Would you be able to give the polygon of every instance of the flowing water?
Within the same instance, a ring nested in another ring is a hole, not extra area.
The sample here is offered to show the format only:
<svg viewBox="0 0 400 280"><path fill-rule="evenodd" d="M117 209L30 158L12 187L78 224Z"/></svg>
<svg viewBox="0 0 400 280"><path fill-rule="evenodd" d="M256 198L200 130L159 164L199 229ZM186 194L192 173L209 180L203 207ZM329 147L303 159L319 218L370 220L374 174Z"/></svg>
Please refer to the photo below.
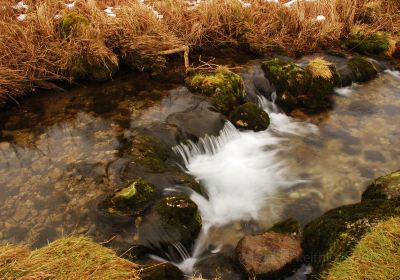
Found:
<svg viewBox="0 0 400 280"><path fill-rule="evenodd" d="M229 254L240 237L246 233L261 232L277 221L289 217L294 217L304 224L331 208L359 201L361 193L371 179L399 168L400 158L398 119L400 115L400 78L398 72L387 71L371 82L337 90L334 109L314 117L303 117L303 122L284 115L273 103L260 96L268 89L258 61L243 66L241 73L249 93L271 116L271 124L268 130L259 132L239 131L227 122L219 135L202 137L199 141L180 143L169 139L166 133L158 133L159 138L166 137L177 154L182 157L185 170L201 181L206 197L193 192L191 198L198 204L203 220L203 229L193 250L178 248L185 261L177 265L189 273L194 269L206 272L201 264L216 255ZM129 167L132 161L126 153L130 136L141 131L169 123L180 113L198 110L203 101L188 92L180 83L153 82L145 84L140 78L124 77L111 83L72 90L67 92L44 94L28 98L18 106L13 106L0 111L0 242L23 242L38 247L64 234L75 233L86 234L101 242L112 239L109 244L117 249L120 244L134 244L134 225L120 228L98 216L95 205L102 196L122 185L124 181L136 176L148 176L155 184L162 180L163 174L155 174Z"/></svg>

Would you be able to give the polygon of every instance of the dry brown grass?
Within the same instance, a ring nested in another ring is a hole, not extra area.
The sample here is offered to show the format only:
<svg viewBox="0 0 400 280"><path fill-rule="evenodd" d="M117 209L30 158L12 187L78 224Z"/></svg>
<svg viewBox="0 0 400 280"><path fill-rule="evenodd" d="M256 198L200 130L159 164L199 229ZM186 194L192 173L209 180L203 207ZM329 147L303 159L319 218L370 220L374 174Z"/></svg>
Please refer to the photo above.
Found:
<svg viewBox="0 0 400 280"><path fill-rule="evenodd" d="M28 82L39 80L62 80L73 81L72 68L78 56L97 63L120 60L132 53L148 58L154 63L160 63L160 53L186 44L193 49L225 46L232 47L244 45L257 52L266 52L277 49L292 52L310 52L338 45L339 40L347 35L353 26L363 24L370 31L380 30L389 32L398 37L400 30L400 0L335 0L299 1L290 7L281 4L271 3L261 0L243 0L252 5L245 7L237 0L203 0L196 9L189 8L184 0L151 0L145 1L164 16L162 20L156 19L152 10L134 0L76 0L75 11L85 16L91 22L88 26L74 31L71 36L63 36L60 30L60 21L54 15L64 15L70 12L66 7L64 0L25 0L30 6L26 20L22 22L16 20L16 16L20 13L11 7L19 1L15 0L3 0L1 4L5 9L0 9L0 102L23 93L28 87ZM116 18L107 17L103 9L108 6L121 6ZM318 15L326 16L324 21L315 20Z"/></svg>

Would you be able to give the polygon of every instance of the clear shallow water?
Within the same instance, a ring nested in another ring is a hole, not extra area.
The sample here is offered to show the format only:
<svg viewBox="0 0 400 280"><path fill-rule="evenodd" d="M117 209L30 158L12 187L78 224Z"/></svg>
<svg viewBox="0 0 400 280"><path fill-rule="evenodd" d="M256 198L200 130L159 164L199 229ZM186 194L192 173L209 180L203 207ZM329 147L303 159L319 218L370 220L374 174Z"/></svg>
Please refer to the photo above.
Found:
<svg viewBox="0 0 400 280"><path fill-rule="evenodd" d="M130 177L141 173L128 174L126 167L129 160L125 152L129 135L153 123L165 123L170 115L194 108L199 102L178 83L153 82L145 84L139 79L129 77L108 84L78 89L63 93L47 94L28 98L18 106L0 111L0 242L23 242L41 246L63 234L78 233L90 235L100 242L113 238L113 247L118 247L118 242L134 242L133 234L134 226L121 228L99 219L94 210L96 201L105 193L114 190ZM200 205L210 228L205 243L198 246L217 252L235 244L244 233L261 231L280 219L294 217L305 223L333 207L359 201L361 193L371 179L399 168L400 157L398 118L400 114L400 81L397 72L385 73L369 83L356 86L337 95L334 110L314 117L304 117L305 121L315 125L318 130L304 124L297 124L280 114L271 114L272 126L266 133L240 132L226 127L226 138L217 149L220 155L211 158L204 155L189 163L188 169L209 186L211 205L204 201ZM255 96L264 80L257 63L251 63L241 70L248 90ZM204 167L205 160L210 160L211 165ZM221 192L217 185L225 185ZM298 131L299 126L307 129Z"/></svg>

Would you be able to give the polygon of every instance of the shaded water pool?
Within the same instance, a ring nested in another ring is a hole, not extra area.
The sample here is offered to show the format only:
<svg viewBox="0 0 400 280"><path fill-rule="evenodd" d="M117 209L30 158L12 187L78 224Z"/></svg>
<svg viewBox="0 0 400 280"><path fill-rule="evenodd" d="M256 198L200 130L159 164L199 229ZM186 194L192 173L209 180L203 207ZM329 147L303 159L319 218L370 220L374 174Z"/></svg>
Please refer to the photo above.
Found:
<svg viewBox="0 0 400 280"><path fill-rule="evenodd" d="M118 248L118 244L135 244L135 224L121 228L101 219L96 212L96 202L106 193L116 190L128 179L137 176L147 176L156 184L171 185L175 183L165 181L162 174L141 170L139 166L127 167L133 161L125 152L129 144L129 137L139 131L152 130L172 147L184 139L169 136L169 131L155 129L161 125L176 124L182 112L189 113L202 107L205 101L193 95L181 83L153 82L144 82L136 78L124 77L106 84L75 89L67 92L38 95L26 99L21 104L0 111L0 242L27 243L35 247L40 247L62 235L73 233L84 234L94 237L96 241L103 242L112 239L112 246ZM331 208L359 201L362 192L371 179L400 168L400 156L398 120L400 114L400 80L398 72L385 72L373 81L344 90L339 90L336 96L334 109L318 116L306 118L305 122L313 123L312 133L286 133L278 128L276 133L283 139L278 143L265 143L275 147L274 159L285 163L285 173L294 179L288 184L269 193L259 192L265 195L268 205L254 217L246 218L250 223L233 225L233 230L216 230L210 244L234 245L244 232L264 229L278 220L288 217L297 218L304 224ZM264 78L257 62L251 62L240 70L249 91L254 91L253 84ZM188 131L199 130L208 122L197 123L193 121L185 124ZM239 169L235 176L252 184L251 172L241 174ZM267 146L264 150L262 142L257 152L261 154L271 152ZM202 134L191 131L187 136L193 139ZM265 186L277 178L265 176ZM256 184L262 184L263 177L259 177ZM235 190L235 180L231 180L232 189ZM282 120L276 120L275 125L282 124ZM257 193L257 187L248 189ZM230 155L226 160L234 161ZM243 218L239 212L237 219ZM254 201L241 201L250 204ZM276 163L263 162L267 165Z"/></svg>

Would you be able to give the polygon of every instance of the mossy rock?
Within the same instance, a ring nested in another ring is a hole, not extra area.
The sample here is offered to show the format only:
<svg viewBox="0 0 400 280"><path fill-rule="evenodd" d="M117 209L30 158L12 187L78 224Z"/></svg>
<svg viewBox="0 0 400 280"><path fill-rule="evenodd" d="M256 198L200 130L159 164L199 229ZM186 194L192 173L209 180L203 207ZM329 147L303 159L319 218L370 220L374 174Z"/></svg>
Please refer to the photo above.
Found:
<svg viewBox="0 0 400 280"><path fill-rule="evenodd" d="M362 195L362 200L385 199L385 200L392 199L396 199L400 198L400 170L395 172L394 172L376 179L368 186L366 190Z"/></svg>
<svg viewBox="0 0 400 280"><path fill-rule="evenodd" d="M305 260L311 262L313 269L313 277L319 280L319 275L325 273L334 264L344 260L348 257L363 235L370 231L378 222L387 220L392 217L400 216L400 201L396 200L371 200L356 204L340 207L327 212L324 215L308 224L304 229L303 247L305 252Z"/></svg>
<svg viewBox="0 0 400 280"><path fill-rule="evenodd" d="M365 54L371 54L380 55L384 54L388 52L390 47L390 35L384 32L376 32L372 34L367 34L360 28L353 28L345 42L346 47L357 52Z"/></svg>
<svg viewBox="0 0 400 280"><path fill-rule="evenodd" d="M139 178L128 182L126 186L114 194L109 196L103 201L99 205L99 209L104 213L108 215L115 216L131 216L138 215L143 212L146 207L155 197L154 186L144 180Z"/></svg>
<svg viewBox="0 0 400 280"><path fill-rule="evenodd" d="M352 58L348 61L348 65L354 76L356 82L365 82L370 80L374 78L378 75L378 71L373 63L369 61L369 60L365 58L360 56L357 56Z"/></svg>
<svg viewBox="0 0 400 280"><path fill-rule="evenodd" d="M202 225L202 220L200 214L199 214L197 205L186 196L168 196L170 197L165 197L156 204L155 208L161 219L163 226L167 228L173 228L178 234L177 238L185 247L189 248L194 241L197 237L201 229Z"/></svg>
<svg viewBox="0 0 400 280"><path fill-rule="evenodd" d="M268 114L264 110L260 108L255 104L251 102L246 103L236 108L231 117L231 121L237 128L246 129L250 129L255 131L259 131L266 130L270 124L270 120Z"/></svg>
<svg viewBox="0 0 400 280"><path fill-rule="evenodd" d="M129 153L133 158L135 162L143 166L149 170L157 173L162 172L168 171L170 167L166 162L169 156L169 151L167 147L160 141L153 137L145 135L136 135L132 140L132 147Z"/></svg>
<svg viewBox="0 0 400 280"><path fill-rule="evenodd" d="M228 116L238 106L244 103L246 95L243 82L240 76L234 73L227 68L220 65L216 70L211 73L197 74L192 75L186 78L186 84L189 89L194 92L198 92L206 96L210 97L212 103L218 111Z"/></svg>
<svg viewBox="0 0 400 280"><path fill-rule="evenodd" d="M62 17L60 23L60 29L63 36L66 37L70 36L74 32L79 31L80 29L88 27L90 23L88 18L85 16L77 12L70 12Z"/></svg>
<svg viewBox="0 0 400 280"><path fill-rule="evenodd" d="M154 56L144 55L134 51L130 51L132 52L127 52L121 55L121 59L123 63L133 70L138 71L158 73L162 71L165 67L166 61L165 57L161 56Z"/></svg>
<svg viewBox="0 0 400 280"><path fill-rule="evenodd" d="M274 85L276 89L277 96L276 103L281 106L287 111L291 111L295 109L303 109L320 110L331 106L331 102L330 97L333 93L333 89L339 80L339 76L334 65L322 59L316 59L310 62L306 69L303 68L291 62L284 61L276 58L262 64L262 68L265 72L266 76Z"/></svg>
<svg viewBox="0 0 400 280"><path fill-rule="evenodd" d="M275 224L269 229L268 228L268 232L272 232L283 233L300 236L302 233L302 228L299 222L296 220L292 218L290 218L283 221L279 222Z"/></svg>
<svg viewBox="0 0 400 280"><path fill-rule="evenodd" d="M115 54L111 54L105 58L99 58L88 56L81 56L73 59L72 64L70 68L71 76L76 80L87 80L91 81L100 82L106 81L112 78L114 74L118 71L119 64L118 63L118 59Z"/></svg>

